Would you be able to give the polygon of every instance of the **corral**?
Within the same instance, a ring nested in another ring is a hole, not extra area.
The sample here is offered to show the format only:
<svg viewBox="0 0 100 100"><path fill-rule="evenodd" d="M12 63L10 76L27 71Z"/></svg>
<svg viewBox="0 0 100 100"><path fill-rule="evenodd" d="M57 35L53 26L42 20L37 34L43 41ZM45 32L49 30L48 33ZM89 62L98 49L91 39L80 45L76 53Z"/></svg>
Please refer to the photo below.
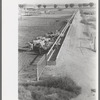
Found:
<svg viewBox="0 0 100 100"><path fill-rule="evenodd" d="M35 69L31 66L38 64L37 63L42 56L41 54L41 56L35 53L36 52L31 52L27 51L26 47L27 43L27 42L31 41L36 37L41 35L42 36L49 32L55 32L57 30L61 31L64 26L66 23L70 18L75 10L63 10L65 11L59 12L60 13L62 14L58 14L58 12L57 11L56 13L52 15L53 14L49 15L42 15L37 17L35 16L23 16L20 18L19 19L19 42L18 47L19 45L18 49L19 47L19 72L23 71L24 70L26 71L28 69ZM66 13L66 14L63 13L67 12ZM52 58L55 59L55 57ZM55 55L56 57L56 54Z"/></svg>

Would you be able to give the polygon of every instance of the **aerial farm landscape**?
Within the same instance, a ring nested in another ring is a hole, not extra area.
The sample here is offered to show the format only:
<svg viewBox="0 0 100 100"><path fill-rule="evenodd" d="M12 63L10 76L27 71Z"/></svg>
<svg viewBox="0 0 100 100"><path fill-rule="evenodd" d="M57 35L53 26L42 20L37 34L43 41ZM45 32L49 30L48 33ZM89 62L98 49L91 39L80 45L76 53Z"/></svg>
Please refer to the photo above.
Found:
<svg viewBox="0 0 100 100"><path fill-rule="evenodd" d="M59 5L61 4L44 5L46 4L31 5L19 4L18 7L19 11L18 16L18 85L19 83L18 90L18 99L21 100L96 100L96 65L96 60L97 60L96 56L97 52L96 45L96 40L97 36L96 31L96 8L94 3L90 2L90 3L77 4L71 3L73 4L67 4Z"/></svg>

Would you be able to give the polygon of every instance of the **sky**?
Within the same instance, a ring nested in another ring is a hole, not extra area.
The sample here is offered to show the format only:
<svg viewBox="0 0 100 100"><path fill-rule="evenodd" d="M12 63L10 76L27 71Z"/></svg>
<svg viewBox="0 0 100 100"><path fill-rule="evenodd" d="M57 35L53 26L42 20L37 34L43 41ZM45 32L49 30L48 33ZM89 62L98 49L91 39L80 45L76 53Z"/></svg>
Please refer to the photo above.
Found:
<svg viewBox="0 0 100 100"><path fill-rule="evenodd" d="M99 0L19 0L18 3L21 4L21 3L24 4L59 4L72 3L85 3L94 2L95 3Z"/></svg>

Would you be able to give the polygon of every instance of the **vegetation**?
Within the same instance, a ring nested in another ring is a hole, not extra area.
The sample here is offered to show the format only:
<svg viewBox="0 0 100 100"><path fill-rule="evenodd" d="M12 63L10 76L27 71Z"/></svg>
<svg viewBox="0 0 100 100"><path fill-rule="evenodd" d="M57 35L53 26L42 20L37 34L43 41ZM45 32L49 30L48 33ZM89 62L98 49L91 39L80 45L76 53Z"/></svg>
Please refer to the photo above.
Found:
<svg viewBox="0 0 100 100"><path fill-rule="evenodd" d="M54 4L54 8L57 8L57 4Z"/></svg>
<svg viewBox="0 0 100 100"><path fill-rule="evenodd" d="M39 4L37 6L38 8L42 8L40 7L43 5Z"/></svg>
<svg viewBox="0 0 100 100"><path fill-rule="evenodd" d="M86 19L82 19L80 22L83 24L88 25L89 25L89 24Z"/></svg>
<svg viewBox="0 0 100 100"><path fill-rule="evenodd" d="M70 4L70 7L73 8L74 6L74 4Z"/></svg>
<svg viewBox="0 0 100 100"><path fill-rule="evenodd" d="M19 4L19 7L22 8L25 6L23 4Z"/></svg>
<svg viewBox="0 0 100 100"><path fill-rule="evenodd" d="M65 4L65 8L68 8L68 4Z"/></svg>
<svg viewBox="0 0 100 100"><path fill-rule="evenodd" d="M96 20L95 17L93 17L86 19L82 16L84 18L80 21L82 24L89 25L93 28L95 29L96 28L94 23L90 23L93 22L97 21Z"/></svg>
<svg viewBox="0 0 100 100"><path fill-rule="evenodd" d="M80 14L81 12L81 16L84 15L94 15L96 13L93 11L82 11L81 9Z"/></svg>
<svg viewBox="0 0 100 100"><path fill-rule="evenodd" d="M82 4L78 4L79 7L82 7Z"/></svg>
<svg viewBox="0 0 100 100"><path fill-rule="evenodd" d="M94 3L90 2L89 5L91 7L95 6L94 5Z"/></svg>
<svg viewBox="0 0 100 100"><path fill-rule="evenodd" d="M62 11L63 9L62 8L58 8L58 11Z"/></svg>
<svg viewBox="0 0 100 100"><path fill-rule="evenodd" d="M44 79L41 81L36 83L26 84L28 85L24 84L19 86L19 100L70 100L70 99L75 97L79 95L81 92L81 88L74 83L70 78L66 77L60 78L62 77L51 77Z"/></svg>
<svg viewBox="0 0 100 100"><path fill-rule="evenodd" d="M46 79L44 79L44 81L39 82L36 84L34 85L36 86L40 86L49 87L52 88L50 87L57 88L58 88L69 91L74 91L75 88L76 90L76 85L70 78L66 77L60 78L62 77L50 77Z"/></svg>
<svg viewBox="0 0 100 100"><path fill-rule="evenodd" d="M91 21L93 22L96 21L96 18L94 17L92 17L86 20Z"/></svg>
<svg viewBox="0 0 100 100"><path fill-rule="evenodd" d="M28 90L26 90L24 86L19 86L18 93L20 94L18 96L19 100L32 100L31 96L31 92Z"/></svg>
<svg viewBox="0 0 100 100"><path fill-rule="evenodd" d="M88 3L83 3L83 6L86 7L88 6Z"/></svg>
<svg viewBox="0 0 100 100"><path fill-rule="evenodd" d="M44 8L46 8L46 5L43 5Z"/></svg>

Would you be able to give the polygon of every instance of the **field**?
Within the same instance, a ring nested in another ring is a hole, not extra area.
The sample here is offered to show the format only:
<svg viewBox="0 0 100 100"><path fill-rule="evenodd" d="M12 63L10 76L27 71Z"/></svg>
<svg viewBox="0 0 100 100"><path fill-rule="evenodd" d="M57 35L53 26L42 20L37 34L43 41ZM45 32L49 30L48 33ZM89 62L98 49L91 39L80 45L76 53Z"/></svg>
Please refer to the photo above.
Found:
<svg viewBox="0 0 100 100"><path fill-rule="evenodd" d="M39 82L26 84L24 83L19 85L19 90L18 88L19 92L18 90L19 96L18 95L19 99L20 100L70 100L70 99L75 97L81 93L81 87L77 86L74 82L74 81L67 77L48 77Z"/></svg>

